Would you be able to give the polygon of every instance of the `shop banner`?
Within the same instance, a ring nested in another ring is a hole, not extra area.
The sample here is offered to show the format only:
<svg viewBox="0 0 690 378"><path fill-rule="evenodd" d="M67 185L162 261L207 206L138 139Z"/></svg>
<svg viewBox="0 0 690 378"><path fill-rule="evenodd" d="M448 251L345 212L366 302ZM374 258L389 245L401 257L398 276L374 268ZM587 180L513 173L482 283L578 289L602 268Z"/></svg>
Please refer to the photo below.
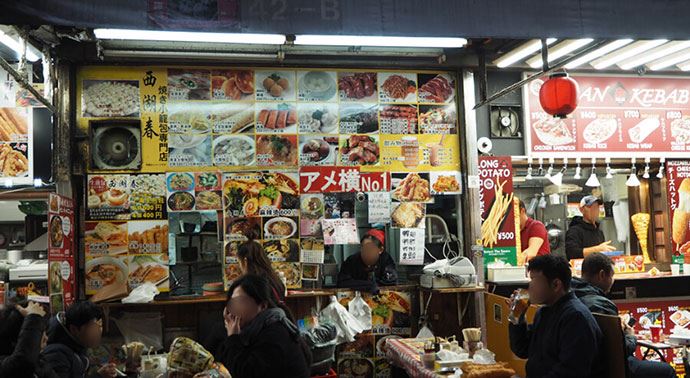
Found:
<svg viewBox="0 0 690 378"><path fill-rule="evenodd" d="M670 335L674 328L687 329L690 324L690 300L672 300L672 301L658 300L635 301L622 303L617 303L619 313L625 322L631 317L636 319L636 323L633 327L636 334L650 337L651 334L650 327L661 327L661 333L664 335ZM682 377L684 373L682 354L682 347L663 350L666 361L674 367L678 375ZM638 348L636 354L638 358L642 358L643 348ZM651 358L658 359L657 355L652 353Z"/></svg>
<svg viewBox="0 0 690 378"><path fill-rule="evenodd" d="M33 185L33 114L32 109L33 103L24 99L27 91L23 90L7 71L0 67L0 182L10 182L14 185Z"/></svg>
<svg viewBox="0 0 690 378"><path fill-rule="evenodd" d="M74 211L75 213L74 201L70 198L51 193L49 197L49 208L48 212L49 228L48 257L49 272L48 281L51 314L62 311L73 303L76 299L75 262L74 254L75 250L74 242L75 238Z"/></svg>
<svg viewBox="0 0 690 378"><path fill-rule="evenodd" d="M480 195L480 211L482 223L481 228L481 243L484 249L484 255L485 265L495 261L502 261L514 266L518 264L520 249L518 207L514 200L512 176L513 175L511 158L509 156L495 157L481 156L479 159Z"/></svg>
<svg viewBox="0 0 690 378"><path fill-rule="evenodd" d="M690 161L672 160L667 162L667 193L669 205L669 217L672 232L671 237L673 255L681 255L690 256Z"/></svg>
<svg viewBox="0 0 690 378"><path fill-rule="evenodd" d="M578 107L574 113L563 119L552 117L544 112L539 101L539 90L544 80L536 80L524 89L527 110L526 115L528 150L532 156L570 156L574 157L593 156L626 158L635 157L686 157L690 147L690 78L621 76L573 75L579 86Z"/></svg>
<svg viewBox="0 0 690 378"><path fill-rule="evenodd" d="M358 167L304 167L300 169L300 185L302 193L326 193L349 192L386 192L391 190L391 177L389 172L360 172Z"/></svg>

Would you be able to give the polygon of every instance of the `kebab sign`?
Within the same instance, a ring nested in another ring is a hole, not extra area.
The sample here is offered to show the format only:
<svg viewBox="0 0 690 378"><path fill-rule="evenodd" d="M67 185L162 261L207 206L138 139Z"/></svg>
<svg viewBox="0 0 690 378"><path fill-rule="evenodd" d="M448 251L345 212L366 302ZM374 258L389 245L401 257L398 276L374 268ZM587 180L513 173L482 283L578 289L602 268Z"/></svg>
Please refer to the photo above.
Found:
<svg viewBox="0 0 690 378"><path fill-rule="evenodd" d="M512 165L510 157L479 157L479 175L481 183L479 191L480 201L480 211L482 223L481 228L481 242L484 249L485 264L496 261L501 261L514 265L518 264L519 242L519 218L517 214L518 208L514 199L512 177Z"/></svg>

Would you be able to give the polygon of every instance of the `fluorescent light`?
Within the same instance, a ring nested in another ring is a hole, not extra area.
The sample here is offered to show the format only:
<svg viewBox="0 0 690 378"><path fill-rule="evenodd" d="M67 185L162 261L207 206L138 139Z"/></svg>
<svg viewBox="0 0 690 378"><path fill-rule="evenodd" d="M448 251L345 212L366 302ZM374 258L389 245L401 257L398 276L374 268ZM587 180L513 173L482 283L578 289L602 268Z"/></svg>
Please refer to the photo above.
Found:
<svg viewBox="0 0 690 378"><path fill-rule="evenodd" d="M633 39L623 39L619 40L613 41L569 63L564 66L567 69L572 69L605 55L609 53L633 42Z"/></svg>
<svg viewBox="0 0 690 378"><path fill-rule="evenodd" d="M10 178L9 178L5 180L4 184L5 188L12 188L13 186L13 180Z"/></svg>
<svg viewBox="0 0 690 378"><path fill-rule="evenodd" d="M594 40L589 38L585 39L567 40L562 42L549 49L548 54L548 62L554 61L564 56L589 44ZM538 55L534 57L527 60L527 64L532 68L541 68L543 64L542 62L541 55Z"/></svg>
<svg viewBox="0 0 690 378"><path fill-rule="evenodd" d="M646 64L650 70L661 70L680 63L690 60L690 49L686 49L656 60Z"/></svg>
<svg viewBox="0 0 690 378"><path fill-rule="evenodd" d="M116 29L94 29L95 36L100 39L125 40L167 41L176 42L199 42L222 43L247 44L256 44L279 45L285 43L285 36L280 34L263 34L241 33L220 33L198 32L169 31L149 30Z"/></svg>
<svg viewBox="0 0 690 378"><path fill-rule="evenodd" d="M594 68L599 70L607 68L612 65L654 48L667 42L664 38L660 40L655 40L639 41L631 44L622 49L618 50L591 62L591 64Z"/></svg>
<svg viewBox="0 0 690 378"><path fill-rule="evenodd" d="M22 44L20 41L13 38L4 33L5 32L0 31L0 42L17 53L19 59L23 53L23 49ZM32 51L32 50L27 44L26 49L26 59L31 62L39 61L40 57Z"/></svg>
<svg viewBox="0 0 690 378"><path fill-rule="evenodd" d="M505 54L498 59L493 62L497 67L502 68L509 66L534 53L541 49L541 40L537 39L534 39L530 41L525 43L513 50ZM550 38L546 40L547 46L555 42L558 39Z"/></svg>
<svg viewBox="0 0 690 378"><path fill-rule="evenodd" d="M390 36L366 36L344 35L295 35L294 45L342 46L363 46L386 47L418 47L441 48L460 48L467 44L467 40L463 38L439 37L412 37Z"/></svg>
<svg viewBox="0 0 690 378"><path fill-rule="evenodd" d="M641 55L633 57L624 61L619 62L618 66L622 69L626 70L634 68L655 60L669 55L685 49L690 48L690 41L673 41L648 51Z"/></svg>

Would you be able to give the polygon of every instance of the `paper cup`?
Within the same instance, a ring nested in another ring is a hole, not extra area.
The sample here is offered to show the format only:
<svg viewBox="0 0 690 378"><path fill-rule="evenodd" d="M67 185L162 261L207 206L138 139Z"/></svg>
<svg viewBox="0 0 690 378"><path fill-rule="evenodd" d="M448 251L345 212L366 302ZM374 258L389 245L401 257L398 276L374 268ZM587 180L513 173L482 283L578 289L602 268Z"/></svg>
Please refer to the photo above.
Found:
<svg viewBox="0 0 690 378"><path fill-rule="evenodd" d="M674 276L680 275L680 264L672 264L670 265L671 269L671 274Z"/></svg>

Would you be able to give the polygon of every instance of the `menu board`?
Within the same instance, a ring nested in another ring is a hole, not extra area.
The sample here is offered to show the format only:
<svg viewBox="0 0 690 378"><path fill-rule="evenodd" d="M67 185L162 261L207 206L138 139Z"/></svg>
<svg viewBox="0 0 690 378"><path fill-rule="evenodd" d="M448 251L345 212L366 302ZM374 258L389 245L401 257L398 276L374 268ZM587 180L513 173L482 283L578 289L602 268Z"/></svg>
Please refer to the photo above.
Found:
<svg viewBox="0 0 690 378"><path fill-rule="evenodd" d="M690 90L690 79L675 77L656 77L584 75L573 75L579 86L578 108L566 119L554 118L544 112L539 103L539 89L545 80L537 79L524 88L526 124L530 126L527 134L528 150L532 156L553 156L557 154L564 156L581 157L583 152L590 156L621 158L638 157L686 157L690 149Z"/></svg>
<svg viewBox="0 0 690 378"><path fill-rule="evenodd" d="M519 261L518 256L520 252L519 219L518 214L519 208L514 198L512 176L512 165L511 158L506 156L498 157L480 156L479 161L479 170L480 186L479 190L481 222L481 240L484 251L485 265L495 261L502 261L517 267Z"/></svg>
<svg viewBox="0 0 690 378"><path fill-rule="evenodd" d="M669 205L669 217L671 228L671 234L672 250L674 255L690 256L690 161L675 160L667 161L666 178L667 176L667 193Z"/></svg>
<svg viewBox="0 0 690 378"><path fill-rule="evenodd" d="M78 73L78 126L87 134L90 121L112 117L140 119L142 127L141 139L142 173L155 173L197 170L201 171L282 168L297 168L307 166L356 166L365 171L447 171L460 169L456 81L453 73L437 72L369 71L363 70L345 71L314 69L229 68L101 67L81 67Z"/></svg>
<svg viewBox="0 0 690 378"><path fill-rule="evenodd" d="M166 178L164 174L108 174L104 175L87 175L87 220L158 220L167 218L167 211L165 206L166 198Z"/></svg>
<svg viewBox="0 0 690 378"><path fill-rule="evenodd" d="M661 333L665 335L670 335L675 327L687 329L690 324L690 300L675 299L671 301L659 300L646 300L616 303L619 309L619 314L627 321L631 316L637 320L634 328L636 335L641 335L650 336L650 326L659 326L662 328ZM663 350L666 361L672 365L680 377L684 372L682 357L682 348L676 348ZM643 348L638 348L636 354L638 358L642 358ZM650 358L658 358L653 352Z"/></svg>
<svg viewBox="0 0 690 378"><path fill-rule="evenodd" d="M62 311L76 301L75 260L75 246L74 201L70 198L51 193L49 199L48 219L49 225L48 260L49 270L48 274L50 303L51 314Z"/></svg>
<svg viewBox="0 0 690 378"><path fill-rule="evenodd" d="M0 68L0 182L10 179L14 185L33 185L33 129L32 124L33 120L32 111L33 102L24 100L25 92L13 78L4 69Z"/></svg>

